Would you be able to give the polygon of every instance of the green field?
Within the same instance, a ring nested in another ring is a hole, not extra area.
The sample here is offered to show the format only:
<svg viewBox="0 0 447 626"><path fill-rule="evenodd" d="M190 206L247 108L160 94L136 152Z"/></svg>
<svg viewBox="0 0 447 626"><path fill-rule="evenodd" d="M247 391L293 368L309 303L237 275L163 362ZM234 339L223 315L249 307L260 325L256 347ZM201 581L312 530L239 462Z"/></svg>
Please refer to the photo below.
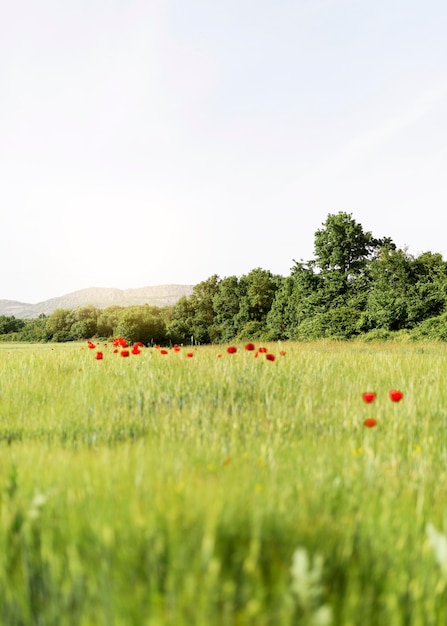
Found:
<svg viewBox="0 0 447 626"><path fill-rule="evenodd" d="M124 359L108 345L100 362L85 344L30 346L3 343L0 348L0 470L1 488L0 581L0 625L5 626L159 626L406 625L447 625L447 345L324 343L267 345L274 362L238 346L236 354L228 354L225 347L186 348L163 355L153 347ZM389 390L400 389L405 395L399 403L390 401ZM361 399L364 391L376 391L377 399L368 405ZM375 428L364 427L367 418L378 420Z"/></svg>

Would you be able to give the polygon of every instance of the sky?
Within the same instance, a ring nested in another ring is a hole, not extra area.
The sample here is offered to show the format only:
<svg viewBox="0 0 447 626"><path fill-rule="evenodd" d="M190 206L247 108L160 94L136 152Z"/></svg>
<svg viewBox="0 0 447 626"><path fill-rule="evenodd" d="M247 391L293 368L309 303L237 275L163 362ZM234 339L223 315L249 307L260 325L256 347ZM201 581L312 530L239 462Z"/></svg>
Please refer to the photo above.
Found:
<svg viewBox="0 0 447 626"><path fill-rule="evenodd" d="M240 0L17 0L2 5L0 16L0 298L34 303L88 287L130 288L168 284L196 284L212 276L240 276L259 266L287 277L295 260L314 259L314 235L329 215L344 210L376 237L386 236L415 256L427 250L447 256L447 6L443 0Z"/></svg>

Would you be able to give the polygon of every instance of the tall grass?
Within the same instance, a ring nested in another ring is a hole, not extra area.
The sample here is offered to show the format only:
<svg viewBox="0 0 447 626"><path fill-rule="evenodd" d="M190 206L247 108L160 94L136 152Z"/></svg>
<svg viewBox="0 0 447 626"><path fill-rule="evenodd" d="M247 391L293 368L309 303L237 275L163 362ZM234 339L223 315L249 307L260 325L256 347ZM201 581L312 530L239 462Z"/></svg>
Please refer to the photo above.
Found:
<svg viewBox="0 0 447 626"><path fill-rule="evenodd" d="M434 625L447 623L447 554L442 553L447 525L447 348L441 344L352 344L324 343L281 345L287 354L280 357L278 345L267 346L277 357L273 363L242 348L232 355L217 347L197 348L189 359L183 350L162 355L156 349L143 349L140 355L123 358L107 347L101 362L84 345L0 346L0 462L1 516L0 549L0 625L50 625L221 626L240 625ZM368 389L378 393L375 403L364 404L360 394ZM392 404L387 393L393 388L402 389L404 399ZM367 429L362 423L369 417L377 419L377 428ZM436 531L437 542L427 534L427 525Z"/></svg>

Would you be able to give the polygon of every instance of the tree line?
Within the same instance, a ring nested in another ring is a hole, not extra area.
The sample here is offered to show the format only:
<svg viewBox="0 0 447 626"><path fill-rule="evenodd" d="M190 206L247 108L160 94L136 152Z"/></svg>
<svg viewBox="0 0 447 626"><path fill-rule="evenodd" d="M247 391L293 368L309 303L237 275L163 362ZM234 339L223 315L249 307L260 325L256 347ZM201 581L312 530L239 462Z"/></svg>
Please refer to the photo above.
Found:
<svg viewBox="0 0 447 626"><path fill-rule="evenodd" d="M447 264L439 253L425 252L416 257L397 247L390 237L377 238L363 228L348 212L330 213L314 237L314 258L308 261L293 261L290 275L285 277L257 267L244 276L221 277L214 275L194 287L191 296L182 298L172 307L136 306L126 307L112 306L102 310L89 306L71 310L59 309L49 316L42 315L32 320L19 320L11 316L0 316L0 338L6 340L33 341L64 341L121 336L130 342L142 341L145 345L167 343L222 343L237 340L311 340L323 338L351 339L357 337L368 339L384 339L401 334L417 339L447 339Z"/></svg>

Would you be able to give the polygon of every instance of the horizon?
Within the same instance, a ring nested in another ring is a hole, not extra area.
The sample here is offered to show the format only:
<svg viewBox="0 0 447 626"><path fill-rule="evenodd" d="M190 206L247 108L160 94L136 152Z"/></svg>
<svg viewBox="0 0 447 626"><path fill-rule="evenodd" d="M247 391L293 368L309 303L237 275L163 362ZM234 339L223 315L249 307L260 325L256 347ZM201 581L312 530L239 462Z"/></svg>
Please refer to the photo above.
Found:
<svg viewBox="0 0 447 626"><path fill-rule="evenodd" d="M443 180L447 165L447 61L444 29L447 5L440 0L414 1L383 0L370 4L347 0L227 1L224 6L198 1L165 0L60 4L50 0L6 4L0 25L0 73L4 90L0 105L0 201L5 210L0 235L1 292L10 300L36 303L84 288L85 284L114 285L118 288L159 284L197 284L212 275L241 276L258 267L288 276L294 259L312 259L314 234L329 214L346 211L376 237L391 237L398 248L407 248L414 257L427 250L447 256L447 188Z"/></svg>

